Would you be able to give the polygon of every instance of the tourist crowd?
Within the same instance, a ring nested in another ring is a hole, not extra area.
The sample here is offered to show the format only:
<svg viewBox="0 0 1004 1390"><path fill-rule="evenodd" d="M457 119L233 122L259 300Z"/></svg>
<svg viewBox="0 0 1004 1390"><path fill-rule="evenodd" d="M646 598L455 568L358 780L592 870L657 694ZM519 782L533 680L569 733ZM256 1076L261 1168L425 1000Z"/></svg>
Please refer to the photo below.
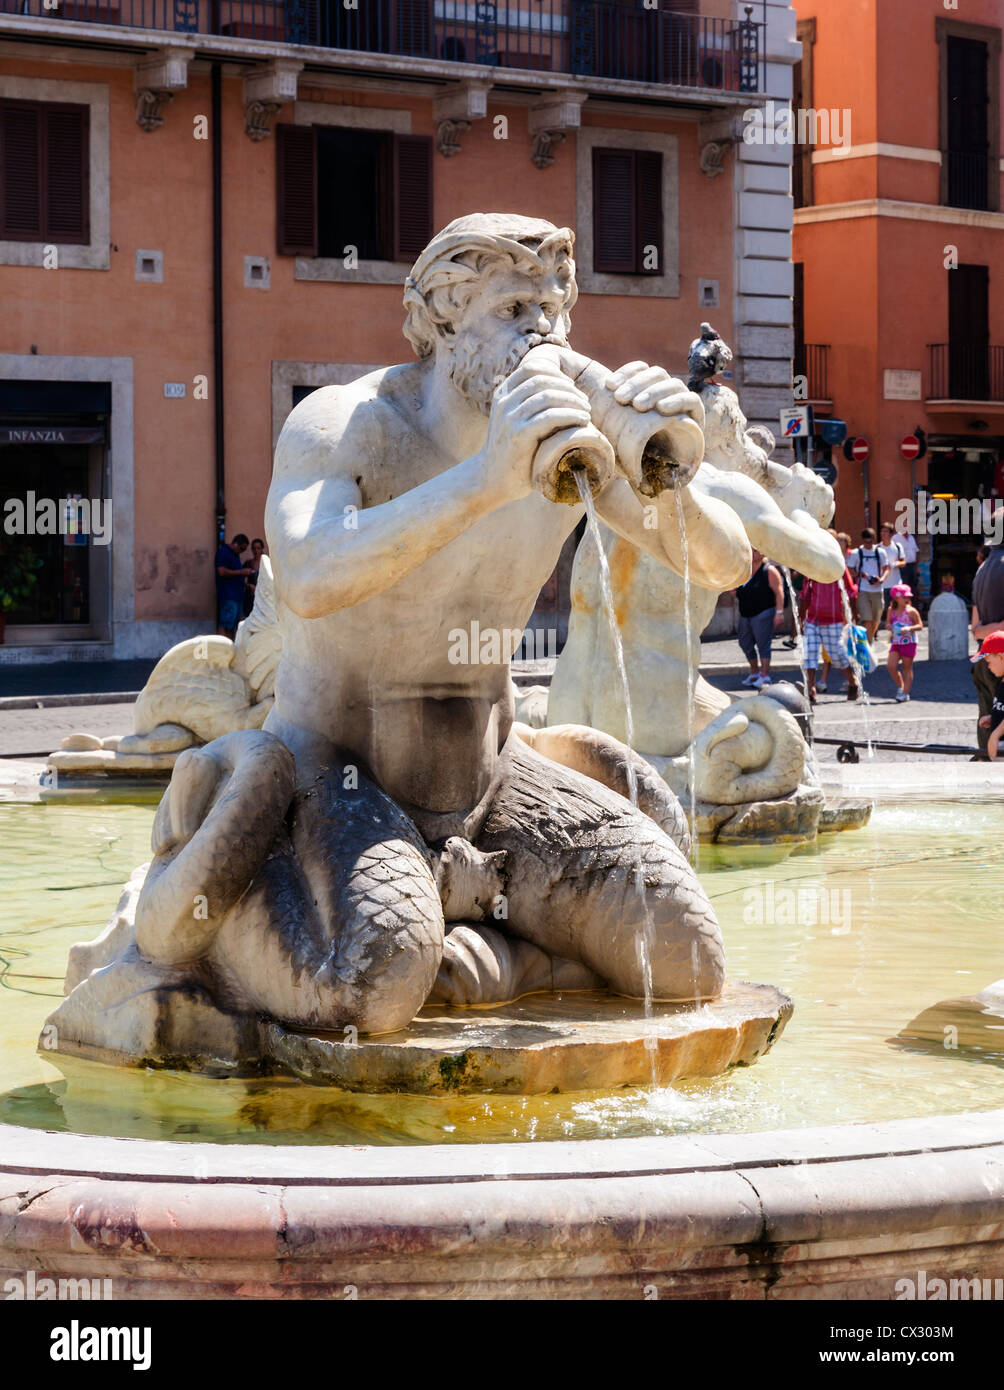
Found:
<svg viewBox="0 0 1004 1390"><path fill-rule="evenodd" d="M880 664L875 650L881 637L888 640L885 664L897 703L910 701L918 643L925 622L914 600L917 581L918 545L914 536L883 525L878 533L866 525L856 547L847 533L830 530L845 552L845 569L841 579L826 584L798 575L790 576L790 593L778 566L754 549L751 579L737 590L739 643L751 669L741 684L759 689L771 685L772 641L785 619L786 606L793 604L796 631L801 630L807 698L814 705L829 688L831 670L841 673L847 700L858 699L862 678ZM997 758L999 736L1004 735L1004 545L981 547L973 591L970 630L981 646L971 662L978 699L978 747L984 755ZM784 641L790 649L798 644L794 637Z"/></svg>

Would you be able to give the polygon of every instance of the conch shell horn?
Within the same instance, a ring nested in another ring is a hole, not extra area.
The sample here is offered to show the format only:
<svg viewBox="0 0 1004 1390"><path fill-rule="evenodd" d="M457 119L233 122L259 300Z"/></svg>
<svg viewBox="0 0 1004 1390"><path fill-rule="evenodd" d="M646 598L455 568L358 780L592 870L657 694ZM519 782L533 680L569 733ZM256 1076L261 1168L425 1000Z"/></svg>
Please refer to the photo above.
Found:
<svg viewBox="0 0 1004 1390"><path fill-rule="evenodd" d="M577 504L581 499L572 469L583 468L594 496L613 476L615 463L642 495L654 498L667 489L685 486L695 474L704 456L704 437L700 424L688 415L668 417L654 409L639 411L619 403L605 384L612 374L608 368L568 349L545 343L530 350L522 361L547 360L552 369L555 364L590 398L591 426L560 431L540 444L533 464L534 484L549 500Z"/></svg>

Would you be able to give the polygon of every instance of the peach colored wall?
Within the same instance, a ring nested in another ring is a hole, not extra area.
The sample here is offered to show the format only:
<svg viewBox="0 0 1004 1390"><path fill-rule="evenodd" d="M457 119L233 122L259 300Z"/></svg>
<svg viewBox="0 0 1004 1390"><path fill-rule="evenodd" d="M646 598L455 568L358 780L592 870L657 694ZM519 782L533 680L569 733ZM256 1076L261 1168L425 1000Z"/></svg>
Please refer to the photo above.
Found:
<svg viewBox="0 0 1004 1390"><path fill-rule="evenodd" d="M214 494L211 281L211 143L194 139L194 117L210 113L209 76L195 73L166 111L164 127L150 135L135 125L132 69L17 62L0 62L0 72L108 83L111 90L111 270L59 272L0 266L0 351L49 354L129 356L134 360L136 618L197 618L211 611ZM246 138L240 79L223 79L225 369L228 532L260 533L271 464L271 363L275 360L389 362L405 359L400 287L295 281L293 259L275 254L275 148L272 140L255 143ZM733 222L731 178L709 180L698 171L697 123L612 116L604 123L587 116L587 124L674 132L680 139L681 297L676 299L581 296L573 318L576 345L613 365L638 357L681 368L701 319L696 282L699 276L720 279L723 308L711 317L726 335L732 332ZM489 113L509 117L509 140L493 140L491 119L476 123L463 138L461 155L448 160L434 155L434 224L480 209L519 210L575 226L575 144L569 137L548 171L531 164L526 108L491 99ZM301 87L300 98L411 110L413 132L433 135L432 101L401 92L335 92ZM136 283L133 252L139 248L164 251L164 283ZM271 290L244 289L244 255L271 257ZM186 381L186 399L165 400L163 382ZM202 373L210 379L209 400L195 400L192 379Z"/></svg>
<svg viewBox="0 0 1004 1390"><path fill-rule="evenodd" d="M808 342L831 343L829 380L835 413L846 420L852 433L867 435L872 446L869 470L873 522L876 501L881 501L883 519L893 515L896 499L908 495L912 469L899 452L900 440L918 425L937 433L965 433L973 413L927 416L924 402L885 401L882 376L886 368L922 370L925 394L929 382L927 344L948 341L948 273L944 265L946 247L956 245L960 262L990 265L990 341L1004 342L1004 239L1000 230L883 217L795 225L793 256L805 264L805 337ZM884 143L935 149L939 147L939 49L935 34L936 17L1001 28L1004 21L1000 0L969 0L957 10L946 10L941 0L795 0L799 19L816 16L813 99L816 107L852 107L853 144ZM871 158L814 165L814 204L881 198L937 204L941 195L939 166L914 160ZM855 536L863 523L863 486L856 466L838 458L837 522ZM987 415L990 434L1004 434L1004 411ZM926 479L927 460L916 465L917 481Z"/></svg>
<svg viewBox="0 0 1004 1390"><path fill-rule="evenodd" d="M795 229L795 259L805 263L805 341L830 344L829 380L837 414L855 435L864 435L872 441L874 458L877 421L876 381L878 376L879 294L877 279L877 218L847 222L823 222ZM857 465L844 459L838 455L837 515L835 524L856 536L862 524L864 497L863 477Z"/></svg>

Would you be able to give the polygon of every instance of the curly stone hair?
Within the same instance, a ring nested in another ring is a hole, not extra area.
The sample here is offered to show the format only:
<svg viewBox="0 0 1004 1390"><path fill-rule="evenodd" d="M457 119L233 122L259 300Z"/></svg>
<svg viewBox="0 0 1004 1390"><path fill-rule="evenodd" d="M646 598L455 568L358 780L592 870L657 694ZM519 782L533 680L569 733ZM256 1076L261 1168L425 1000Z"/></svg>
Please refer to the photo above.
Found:
<svg viewBox="0 0 1004 1390"><path fill-rule="evenodd" d="M563 316L566 335L570 325L570 311L576 300L575 265L572 255L575 234L568 228L558 228L546 221L512 214L476 214L454 220L432 239L416 261L405 282L404 305L407 316L402 330L420 359L431 355L439 338L451 336L456 319L462 314L486 268L507 259L514 265L538 274L551 268L567 287Z"/></svg>

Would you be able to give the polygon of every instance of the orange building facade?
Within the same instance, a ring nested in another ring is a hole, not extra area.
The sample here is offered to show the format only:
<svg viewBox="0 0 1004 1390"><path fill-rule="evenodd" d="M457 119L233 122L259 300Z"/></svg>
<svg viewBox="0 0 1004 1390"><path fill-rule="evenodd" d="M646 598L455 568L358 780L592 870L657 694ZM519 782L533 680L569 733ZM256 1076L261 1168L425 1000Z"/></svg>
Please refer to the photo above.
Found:
<svg viewBox="0 0 1004 1390"><path fill-rule="evenodd" d="M849 436L867 440L868 458L858 463L817 439L817 457L830 458L837 468L837 523L856 538L861 527L911 515L903 505L912 498L925 516L932 496L948 502L992 500L1004 494L1004 217L1002 202L1001 27L1004 13L998 0L796 0L803 57L795 72L795 107L844 116L839 139L806 140L795 151L794 224L796 372L804 374L818 421L832 415L847 422ZM919 535L923 579L935 594L946 580L968 594L980 535Z"/></svg>
<svg viewBox="0 0 1004 1390"><path fill-rule="evenodd" d="M158 655L175 641L214 626L213 554L220 534L260 535L275 440L287 413L306 391L405 358L401 283L429 232L472 210L515 210L575 228L580 295L572 320L576 348L614 366L641 357L684 374L688 346L706 317L737 347L736 378L749 391L752 418L770 421L791 393L790 155L744 149L737 137L744 111L791 92L795 15L787 4L680 1L669 11L597 0L550 0L520 9L426 0L355 6L200 0L58 0L0 4L0 304L0 460L7 497L24 497L29 532L31 503L50 496L67 516L85 499L112 499L111 536L32 537L44 565L29 595L9 612L0 662ZM8 555L18 539L0 535Z"/></svg>

